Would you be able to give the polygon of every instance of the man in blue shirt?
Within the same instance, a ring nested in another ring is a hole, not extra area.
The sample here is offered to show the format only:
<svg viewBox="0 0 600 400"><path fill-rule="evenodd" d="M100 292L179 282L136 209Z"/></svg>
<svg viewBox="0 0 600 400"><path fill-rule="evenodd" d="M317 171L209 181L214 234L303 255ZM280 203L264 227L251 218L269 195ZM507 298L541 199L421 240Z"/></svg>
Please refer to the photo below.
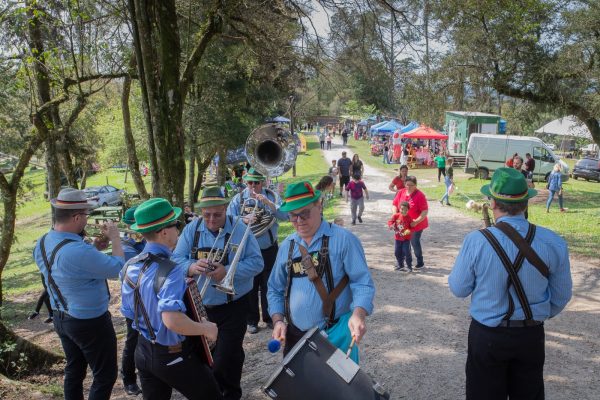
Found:
<svg viewBox="0 0 600 400"><path fill-rule="evenodd" d="M126 340L123 348L121 364L121 371L124 389L128 395L137 395L142 392L137 383L134 354L138 339L138 331L132 327L133 320L126 317L126 327L127 325ZM147 244L146 240L132 237L132 235L126 233L122 239L121 239L126 261L138 255L143 251ZM135 223L134 213L137 207L131 207L124 212L122 221L128 228Z"/></svg>
<svg viewBox="0 0 600 400"><path fill-rule="evenodd" d="M226 214L229 199L225 198L223 191L220 187L207 187L202 193L198 206L201 210L200 218L186 226L179 239L173 255L173 260L188 267L190 274L203 274L197 283L202 287L208 279L207 289L202 298L209 320L217 324L219 330L217 343L213 353L215 376L225 399L238 400L242 394L240 383L245 354L242 346L246 328L249 293L252 289L254 277L263 270L263 261L258 243L251 231L246 231L246 225L241 222L236 225L236 218ZM237 262L232 286L235 294L228 294L212 286L221 283L233 266L237 254ZM229 238L229 246L225 248Z"/></svg>
<svg viewBox="0 0 600 400"><path fill-rule="evenodd" d="M116 337L108 307L110 295L106 279L117 277L124 263L124 255L116 225L110 221L102 228L102 232L112 243L112 256L106 255L93 246L84 242L82 236L92 204L88 203L84 192L70 188L62 189L57 198L50 201L54 210L54 227L38 241L33 253L35 261L42 274L47 287L54 316L54 327L61 341L67 361L65 369L64 388L64 399L83 399L83 384L88 364L91 368L94 378L90 389L89 398L98 399L109 399L117 376L117 354Z"/></svg>
<svg viewBox="0 0 600 400"><path fill-rule="evenodd" d="M359 343L366 331L365 317L373 312L374 285L370 275L361 243L351 232L322 219L321 192L314 189L309 182L299 182L288 186L280 210L287 212L296 232L287 237L280 247L268 286L269 311L274 323L273 338L285 341L284 354L290 351L306 331L316 326L322 329L333 330L341 333L337 338L329 337L333 344L345 351L349 346L353 338ZM352 357L357 360L357 351Z"/></svg>
<svg viewBox="0 0 600 400"><path fill-rule="evenodd" d="M135 354L135 362L138 368L144 398L157 400L170 399L173 387L189 399L220 399L221 395L211 370L198 353L191 336L204 336L213 342L217 336L217 328L215 324L206 320L194 321L185 314L187 310L184 301L186 287L187 264L177 264L169 260L171 253L177 242L179 232L181 209L172 207L166 199L154 198L140 204L134 215L136 222L130 227L144 236L148 243L140 255L131 259L122 270L122 314L127 318L133 320L133 327L140 333Z"/></svg>
<svg viewBox="0 0 600 400"><path fill-rule="evenodd" d="M264 264L264 268L262 272L254 277L253 288L249 295L248 332L253 334L258 332L259 312L259 298L258 294L260 290L260 300L262 319L271 330L273 328L272 321L268 313L267 284L278 250L277 238L279 225L277 220L288 220L287 213L279 211L281 200L277 193L264 188L265 177L252 167L243 178L247 185L247 189L235 196L229 204L227 214L234 216L245 216L244 222L248 223L252 222L252 228L259 245ZM253 212L253 206L258 202L257 213L261 217L257 220Z"/></svg>
<svg viewBox="0 0 600 400"><path fill-rule="evenodd" d="M350 181L350 168L353 162L347 156L347 152L342 150L342 156L337 162L337 166L339 170L340 194L340 198L343 192L346 188L346 186Z"/></svg>
<svg viewBox="0 0 600 400"><path fill-rule="evenodd" d="M527 209L528 199L536 195L537 191L528 187L526 180L520 172L511 168L500 168L495 171L490 184L482 187L481 192L489 198L496 223L494 227L468 234L465 239L448 280L450 290L458 297L471 296L470 312L472 317L468 340L468 354L466 366L466 399L544 399L543 369L545 352L543 322L561 312L571 298L572 288L568 250L566 242L550 230L529 224L522 213Z"/></svg>

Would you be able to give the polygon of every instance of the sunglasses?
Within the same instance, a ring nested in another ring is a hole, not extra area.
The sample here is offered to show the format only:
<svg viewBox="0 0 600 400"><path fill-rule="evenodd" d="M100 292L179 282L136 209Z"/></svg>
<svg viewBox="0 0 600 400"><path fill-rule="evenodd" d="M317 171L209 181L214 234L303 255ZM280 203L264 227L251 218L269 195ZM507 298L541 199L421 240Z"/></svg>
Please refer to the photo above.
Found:
<svg viewBox="0 0 600 400"><path fill-rule="evenodd" d="M315 208L314 206L312 207L304 210L298 213L294 213L290 212L288 214L289 219L291 222L295 222L299 219L306 221L310 216L312 209Z"/></svg>
<svg viewBox="0 0 600 400"><path fill-rule="evenodd" d="M159 232L163 230L175 227L180 232L183 226L181 222L181 221L178 220L173 223L166 226L158 230L157 232Z"/></svg>
<svg viewBox="0 0 600 400"><path fill-rule="evenodd" d="M202 217L207 220L210 219L217 219L221 218L225 214L224 212L212 213L206 213L202 212Z"/></svg>
<svg viewBox="0 0 600 400"><path fill-rule="evenodd" d="M248 185L252 186L255 185L259 185L263 182L255 181L248 181L247 184Z"/></svg>

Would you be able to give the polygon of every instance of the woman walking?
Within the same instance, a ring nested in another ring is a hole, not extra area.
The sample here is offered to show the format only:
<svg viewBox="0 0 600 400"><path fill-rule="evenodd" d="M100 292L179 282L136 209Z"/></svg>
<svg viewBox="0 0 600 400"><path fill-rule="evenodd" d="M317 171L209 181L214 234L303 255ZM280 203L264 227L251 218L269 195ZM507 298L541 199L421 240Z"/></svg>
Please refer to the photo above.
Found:
<svg viewBox="0 0 600 400"><path fill-rule="evenodd" d="M566 211L563 206L563 199L562 176L561 172L562 168L558 162L557 164L555 164L552 172L549 176L548 181L548 186L549 194L546 206L547 210L545 211L548 213L555 194L557 194L560 209L561 213Z"/></svg>
<svg viewBox="0 0 600 400"><path fill-rule="evenodd" d="M453 160L452 158L448 158L447 163L448 161L448 167L444 175L445 179L446 192L440 201L440 204L444 205L444 200L446 204L446 205L450 206L451 204L449 202L450 189L453 183Z"/></svg>
<svg viewBox="0 0 600 400"><path fill-rule="evenodd" d="M351 176L358 175L360 179L361 178L362 178L364 171L364 166L361 160L359 159L359 155L355 153L352 158L352 162L350 168L350 174Z"/></svg>

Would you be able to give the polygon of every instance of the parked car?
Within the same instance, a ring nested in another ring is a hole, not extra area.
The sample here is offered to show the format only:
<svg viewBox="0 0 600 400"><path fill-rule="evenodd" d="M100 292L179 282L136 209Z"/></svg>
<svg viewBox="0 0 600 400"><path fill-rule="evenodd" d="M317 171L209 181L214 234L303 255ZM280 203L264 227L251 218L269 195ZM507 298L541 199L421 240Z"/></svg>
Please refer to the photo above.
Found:
<svg viewBox="0 0 600 400"><path fill-rule="evenodd" d="M104 206L120 205L122 202L121 196L124 191L123 189L118 189L110 185L106 185L100 186L89 187L83 190L86 194L87 199L94 205L94 208Z"/></svg>
<svg viewBox="0 0 600 400"><path fill-rule="evenodd" d="M594 180L600 182L600 158L585 158L579 160L575 165L572 172L572 176L574 179L583 178L587 180Z"/></svg>

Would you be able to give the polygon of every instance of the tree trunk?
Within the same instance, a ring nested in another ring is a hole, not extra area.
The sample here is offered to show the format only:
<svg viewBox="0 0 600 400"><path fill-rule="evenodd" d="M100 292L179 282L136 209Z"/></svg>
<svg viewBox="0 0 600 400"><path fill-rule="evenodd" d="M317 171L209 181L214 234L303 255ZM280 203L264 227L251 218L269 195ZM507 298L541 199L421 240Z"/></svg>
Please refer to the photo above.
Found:
<svg viewBox="0 0 600 400"><path fill-rule="evenodd" d="M0 343L4 343L8 344L15 343L16 347L12 352L0 354L0 373L9 377L16 376L24 372L31 372L41 370L51 365L63 360L63 357L48 351L18 336L7 327L6 327L0 319ZM14 366L11 366L11 361L15 361L17 367L21 370L15 370ZM21 357L21 353L25 355L25 357Z"/></svg>
<svg viewBox="0 0 600 400"><path fill-rule="evenodd" d="M67 145L65 137L64 137L59 141L58 146L62 160L63 170L68 182L68 185L73 188L77 189L79 188L78 184L77 179L76 169L74 168L70 152Z"/></svg>
<svg viewBox="0 0 600 400"><path fill-rule="evenodd" d="M192 211L195 211L194 206L194 199L195 167L197 155L197 144L195 132L189 135L190 139L189 144L189 153L190 155L189 160L188 183L188 202L190 207Z"/></svg>
<svg viewBox="0 0 600 400"><path fill-rule="evenodd" d="M206 170L212 161L213 157L214 157L214 153L210 153L203 161L200 157L196 157L197 161L198 172L196 180L194 187L193 201L197 203L199 196L200 192L203 182L203 178Z"/></svg>
<svg viewBox="0 0 600 400"><path fill-rule="evenodd" d="M148 199L149 195L145 187L140 171L139 161L137 155L135 143L131 126L131 121L129 103L131 81L131 77L127 76L124 80L123 85L123 89L121 99L125 141L127 149L129 170L130 170L137 191L141 199ZM130 67L134 68L135 58L131 57L134 61L130 63Z"/></svg>
<svg viewBox="0 0 600 400"><path fill-rule="evenodd" d="M3 303L2 280L1 278L4 267L7 263L14 237L14 230L16 219L17 191L16 189L13 190L12 185L9 185L1 191L3 202L4 217L2 220L2 224L0 242L0 307Z"/></svg>

